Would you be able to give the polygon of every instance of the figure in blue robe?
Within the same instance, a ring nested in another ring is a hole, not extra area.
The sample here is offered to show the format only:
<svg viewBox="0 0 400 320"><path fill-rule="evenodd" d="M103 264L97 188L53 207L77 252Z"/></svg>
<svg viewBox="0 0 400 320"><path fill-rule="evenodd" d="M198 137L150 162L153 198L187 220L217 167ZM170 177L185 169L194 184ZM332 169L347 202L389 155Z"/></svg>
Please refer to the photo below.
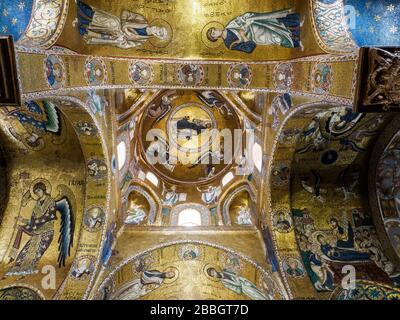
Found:
<svg viewBox="0 0 400 320"><path fill-rule="evenodd" d="M207 32L207 37L210 41L214 42L221 38L228 49L249 53L253 52L257 45L278 45L287 48L303 47L300 40L300 31L301 23L299 14L295 13L290 9L283 10L269 13L260 13L248 12L231 20L223 30L212 27Z"/></svg>
<svg viewBox="0 0 400 320"><path fill-rule="evenodd" d="M317 239L320 244L320 248L323 254L331 260L333 261L346 262L370 261L370 254L356 251L355 250L339 248L337 247L333 247L328 243L323 235L318 235Z"/></svg>
<svg viewBox="0 0 400 320"><path fill-rule="evenodd" d="M346 230L341 226L336 218L331 218L329 221L330 224L334 233L338 239L336 243L336 247L341 248L349 249L350 248L354 248L354 232L351 224L349 222L347 226L347 230Z"/></svg>
<svg viewBox="0 0 400 320"><path fill-rule="evenodd" d="M334 276L330 269L326 267L320 258L318 258L316 254L309 250L305 251L301 250L301 254L303 261L304 266L315 288L319 291L332 291L334 288Z"/></svg>
<svg viewBox="0 0 400 320"><path fill-rule="evenodd" d="M78 27L79 32L88 45L108 45L115 46L122 49L129 49L144 45L148 39L154 36L162 41L167 40L168 35L168 31L165 27L157 26L149 26L148 22L144 16L124 9L119 17L89 5L80 0L77 0L77 17L74 22Z"/></svg>

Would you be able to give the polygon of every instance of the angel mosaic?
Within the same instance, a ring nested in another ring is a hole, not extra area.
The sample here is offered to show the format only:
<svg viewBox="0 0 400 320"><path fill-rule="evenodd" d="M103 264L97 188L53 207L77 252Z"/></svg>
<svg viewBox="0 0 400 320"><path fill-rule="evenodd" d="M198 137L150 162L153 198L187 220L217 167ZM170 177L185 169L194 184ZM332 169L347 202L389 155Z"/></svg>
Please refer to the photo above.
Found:
<svg viewBox="0 0 400 320"><path fill-rule="evenodd" d="M74 193L66 186L61 184L57 188L59 194L55 198L51 196L52 185L45 179L37 179L32 184L30 188L23 196L21 203L21 207L26 207L30 201L35 201L35 205L30 219L26 219L19 216L16 220L17 225L16 232L12 249L9 256L10 258L9 264L14 263L13 267L7 272L6 276L19 275L25 276L35 273L38 263L49 248L53 241L56 227L58 224L60 234L58 241L58 263L59 267L63 267L70 253L73 243L75 224L75 213L76 203ZM19 252L22 241L23 235L27 235L29 240Z"/></svg>
<svg viewBox="0 0 400 320"><path fill-rule="evenodd" d="M126 213L126 217L124 221L124 223L134 225L138 225L143 224L143 223L147 217L146 209L144 204L141 204L136 201L129 201L128 206Z"/></svg>
<svg viewBox="0 0 400 320"><path fill-rule="evenodd" d="M152 38L156 38L163 42L168 42L171 37L171 31L167 30L169 26L150 25L146 18L139 14L127 10L123 10L120 17L114 15L110 13L100 10L85 3L83 1L77 0L77 18L74 23L78 28L80 34L88 44L95 45L106 45L115 46L122 49L126 49L135 48L143 45Z"/></svg>
<svg viewBox="0 0 400 320"><path fill-rule="evenodd" d="M175 278L176 274L175 271L167 271L163 272L158 270L143 270L141 273L139 278L131 282L127 288L117 295L117 300L137 300L162 286L166 280Z"/></svg>
<svg viewBox="0 0 400 320"><path fill-rule="evenodd" d="M223 99L220 95L213 91L200 91L197 93L197 97L205 104L210 108L216 108L221 115L226 119L227 119L232 116L232 112L227 105L223 100Z"/></svg>
<svg viewBox="0 0 400 320"><path fill-rule="evenodd" d="M244 295L248 297L253 300L271 300L271 298L263 292L253 283L244 277L235 272L231 271L225 269L221 271L217 271L214 267L209 267L206 271L207 275L212 278L219 280L226 288L240 295Z"/></svg>
<svg viewBox="0 0 400 320"><path fill-rule="evenodd" d="M129 282L112 295L111 299L120 300L137 300L159 288L165 284L174 282L180 274L175 267L170 267L163 271L151 267L154 261L152 256L141 256L138 260L134 261L133 272L139 276L137 278Z"/></svg>
<svg viewBox="0 0 400 320"><path fill-rule="evenodd" d="M216 42L221 38L228 49L248 53L252 53L258 45L264 46L277 45L286 48L299 48L304 49L303 45L300 39L300 30L303 24L299 14L294 12L292 8L273 12L261 13L247 12L233 19L224 27L218 23L209 23L205 29L205 41Z"/></svg>
<svg viewBox="0 0 400 320"><path fill-rule="evenodd" d="M37 151L43 149L45 145L44 136L48 133L54 134L52 141L55 144L62 144L65 137L61 133L62 119L56 106L51 101L28 101L23 104L21 108L11 110L7 115L10 120L15 122L8 129L11 135L29 149ZM18 129L22 124L23 131Z"/></svg>

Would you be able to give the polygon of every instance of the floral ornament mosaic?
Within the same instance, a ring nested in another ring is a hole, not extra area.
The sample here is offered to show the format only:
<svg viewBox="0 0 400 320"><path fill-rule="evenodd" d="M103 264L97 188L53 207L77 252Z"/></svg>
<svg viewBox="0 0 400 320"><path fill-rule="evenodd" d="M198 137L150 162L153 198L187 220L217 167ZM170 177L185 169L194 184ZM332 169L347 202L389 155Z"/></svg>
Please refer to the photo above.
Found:
<svg viewBox="0 0 400 320"><path fill-rule="evenodd" d="M351 52L357 49L357 46L353 39L351 34L348 29L346 11L344 7L344 0L322 0L324 1L316 0L310 0L312 12L313 27L317 40L322 48L330 52Z"/></svg>
<svg viewBox="0 0 400 320"><path fill-rule="evenodd" d="M226 252L220 255L219 256L219 260L221 264L222 265L223 265L225 269L237 272L241 270L242 270L243 266L238 256L234 254Z"/></svg>
<svg viewBox="0 0 400 320"><path fill-rule="evenodd" d="M95 136L98 134L98 130L96 126L86 121L80 121L74 124L75 129L79 135L86 136Z"/></svg>
<svg viewBox="0 0 400 320"><path fill-rule="evenodd" d="M364 283L365 282L356 283L356 287L353 289L340 289L338 293L336 293L333 299L340 300L400 300L400 291L390 287L376 284Z"/></svg>
<svg viewBox="0 0 400 320"><path fill-rule="evenodd" d="M0 301L3 300L21 300L25 301L34 300L44 300L44 299L39 293L34 290L33 289L21 286L11 286L13 287L4 288L0 289Z"/></svg>
<svg viewBox="0 0 400 320"><path fill-rule="evenodd" d="M134 274L138 274L144 270L149 269L153 268L152 267L157 261L156 257L151 253L149 252L150 253L146 253L134 260L132 268L132 270Z"/></svg>
<svg viewBox="0 0 400 320"><path fill-rule="evenodd" d="M290 168L289 164L285 163L279 163L274 166L274 167L272 171L272 184L275 186L283 186L288 184L290 175Z"/></svg>
<svg viewBox="0 0 400 320"><path fill-rule="evenodd" d="M56 42L63 29L67 17L69 2L68 0L35 0L33 3L32 14L30 18L29 24L24 33L18 42L18 45L29 47L39 46L48 48ZM26 2L14 1L16 5L20 6ZM28 1L30 4L32 1Z"/></svg>

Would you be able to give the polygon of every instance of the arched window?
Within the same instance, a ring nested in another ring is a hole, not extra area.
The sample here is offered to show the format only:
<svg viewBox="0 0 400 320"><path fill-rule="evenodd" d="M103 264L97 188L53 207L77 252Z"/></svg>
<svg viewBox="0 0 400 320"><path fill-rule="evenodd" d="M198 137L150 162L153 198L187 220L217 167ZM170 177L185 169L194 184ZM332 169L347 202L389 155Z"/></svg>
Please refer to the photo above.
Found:
<svg viewBox="0 0 400 320"><path fill-rule="evenodd" d="M118 168L120 171L123 167L126 161L126 156L127 150L126 145L124 141L122 141L117 145L118 163Z"/></svg>
<svg viewBox="0 0 400 320"><path fill-rule="evenodd" d="M255 142L253 146L253 158L254 164L258 171L261 172L262 168L262 160L263 156L262 149L259 143Z"/></svg>
<svg viewBox="0 0 400 320"><path fill-rule="evenodd" d="M191 227L201 226L201 214L198 210L189 208L189 209L182 210L179 214L178 221L178 226Z"/></svg>
<svg viewBox="0 0 400 320"><path fill-rule="evenodd" d="M228 172L222 179L222 186L225 186L234 179L234 176L232 172Z"/></svg>

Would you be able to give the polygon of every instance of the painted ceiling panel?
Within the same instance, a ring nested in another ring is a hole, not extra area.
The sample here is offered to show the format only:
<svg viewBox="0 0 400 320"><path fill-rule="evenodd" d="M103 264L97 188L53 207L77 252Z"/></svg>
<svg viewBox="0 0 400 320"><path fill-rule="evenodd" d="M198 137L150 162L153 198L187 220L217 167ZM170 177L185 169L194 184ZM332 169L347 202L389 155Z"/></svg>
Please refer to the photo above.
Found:
<svg viewBox="0 0 400 320"><path fill-rule="evenodd" d="M0 34L7 35L12 35L15 42L22 36L28 25L31 17L32 9L34 0L2 0L0 3Z"/></svg>

